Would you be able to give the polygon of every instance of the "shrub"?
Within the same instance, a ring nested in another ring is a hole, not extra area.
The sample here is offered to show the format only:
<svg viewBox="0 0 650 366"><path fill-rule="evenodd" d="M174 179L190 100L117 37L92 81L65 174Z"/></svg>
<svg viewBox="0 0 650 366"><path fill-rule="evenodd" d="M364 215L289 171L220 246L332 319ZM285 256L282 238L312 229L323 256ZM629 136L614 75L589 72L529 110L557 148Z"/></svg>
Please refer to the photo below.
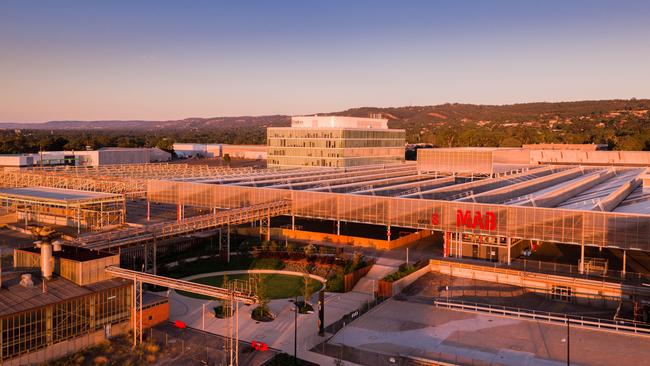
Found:
<svg viewBox="0 0 650 366"><path fill-rule="evenodd" d="M310 256L315 253L316 248L313 244L309 244L303 247L303 252L304 250L305 255Z"/></svg>
<svg viewBox="0 0 650 366"><path fill-rule="evenodd" d="M416 271L418 269L414 266L409 264L402 264L397 271L387 275L382 279L386 281L392 282L396 281Z"/></svg>
<svg viewBox="0 0 650 366"><path fill-rule="evenodd" d="M222 304L215 307L214 308L215 317L223 319L232 316L232 312L231 311L230 306L226 306Z"/></svg>
<svg viewBox="0 0 650 366"><path fill-rule="evenodd" d="M94 358L93 363L94 365L99 366L106 365L108 362L108 358L104 356L98 356Z"/></svg>
<svg viewBox="0 0 650 366"><path fill-rule="evenodd" d="M294 304L298 307L298 312L301 314L306 314L313 311L314 310L312 305L306 302L302 301L299 301Z"/></svg>
<svg viewBox="0 0 650 366"><path fill-rule="evenodd" d="M145 346L145 352L152 354L155 354L159 352L160 351L160 347L156 344L152 343L150 343Z"/></svg>
<svg viewBox="0 0 650 366"><path fill-rule="evenodd" d="M252 312L251 314L251 318L257 321L265 322L269 322L274 320L274 316L273 315L268 308L268 306L263 306L261 303L260 306L256 307Z"/></svg>

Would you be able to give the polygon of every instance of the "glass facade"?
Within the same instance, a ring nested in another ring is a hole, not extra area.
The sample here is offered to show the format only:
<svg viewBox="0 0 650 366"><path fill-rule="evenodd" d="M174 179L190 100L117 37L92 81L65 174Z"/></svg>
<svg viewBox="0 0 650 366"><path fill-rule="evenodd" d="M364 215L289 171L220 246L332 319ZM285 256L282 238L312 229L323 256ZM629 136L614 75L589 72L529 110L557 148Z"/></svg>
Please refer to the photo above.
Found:
<svg viewBox="0 0 650 366"><path fill-rule="evenodd" d="M650 215L561 209L420 199L373 196L234 186L152 180L148 182L148 197L151 202L207 207L234 208L283 199L291 200L292 215L304 217L433 230L537 240L552 242L650 251ZM483 220L487 213L494 214L495 228L489 228L484 225L473 225L477 212ZM469 211L472 216L472 223L464 224L458 220L458 211L464 214Z"/></svg>
<svg viewBox="0 0 650 366"><path fill-rule="evenodd" d="M33 309L28 311L5 316L0 319L0 362L37 350L56 343L81 336L90 332L102 329L105 325L121 323L129 319L131 315L130 305L131 288L129 284L117 287Z"/></svg>
<svg viewBox="0 0 650 366"><path fill-rule="evenodd" d="M398 162L404 160L405 130L378 129L374 130L361 129L321 128L310 129L304 128L267 128L268 158L267 162L269 166L311 166L344 167L373 164L381 164Z"/></svg>

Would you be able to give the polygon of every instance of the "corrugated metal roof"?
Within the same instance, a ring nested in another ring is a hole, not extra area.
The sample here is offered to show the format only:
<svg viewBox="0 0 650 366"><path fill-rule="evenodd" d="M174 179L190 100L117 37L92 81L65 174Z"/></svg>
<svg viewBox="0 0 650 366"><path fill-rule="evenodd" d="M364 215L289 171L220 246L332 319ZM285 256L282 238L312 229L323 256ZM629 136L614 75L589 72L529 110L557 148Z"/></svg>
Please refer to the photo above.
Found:
<svg viewBox="0 0 650 366"><path fill-rule="evenodd" d="M99 291L124 285L126 282L120 279L114 279L103 281L87 286L79 286L63 278L58 277L46 282L47 286L47 291L43 293L42 278L39 276L32 275L32 280L35 284L31 287L24 287L20 285L20 275L12 275L2 279L3 288L0 291L0 316L4 316L37 308L93 293Z"/></svg>

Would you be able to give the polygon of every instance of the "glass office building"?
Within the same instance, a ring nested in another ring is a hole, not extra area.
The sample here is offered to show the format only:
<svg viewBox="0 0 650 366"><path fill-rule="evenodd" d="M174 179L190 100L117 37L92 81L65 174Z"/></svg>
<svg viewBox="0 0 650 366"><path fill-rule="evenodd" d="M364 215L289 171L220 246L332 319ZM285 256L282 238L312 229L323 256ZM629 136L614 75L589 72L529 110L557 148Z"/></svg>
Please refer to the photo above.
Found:
<svg viewBox="0 0 650 366"><path fill-rule="evenodd" d="M273 167L293 167L300 166L341 168L362 165L383 164L399 162L404 160L405 145L405 131L397 129L388 129L386 119L331 116L301 116L292 118L292 127L276 127L267 129L268 153L268 166Z"/></svg>

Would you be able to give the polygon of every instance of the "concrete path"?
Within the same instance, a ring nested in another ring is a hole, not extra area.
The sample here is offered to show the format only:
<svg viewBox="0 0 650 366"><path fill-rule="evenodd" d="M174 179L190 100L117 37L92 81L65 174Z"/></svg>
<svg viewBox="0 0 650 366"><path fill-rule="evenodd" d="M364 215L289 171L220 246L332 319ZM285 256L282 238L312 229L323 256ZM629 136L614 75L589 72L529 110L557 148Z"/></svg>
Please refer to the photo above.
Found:
<svg viewBox="0 0 650 366"><path fill-rule="evenodd" d="M351 292L354 292L368 294L372 296L376 288L377 282L387 275L398 270L398 268L402 261L396 259L384 258L378 258L376 262L367 274L367 275L360 279Z"/></svg>

